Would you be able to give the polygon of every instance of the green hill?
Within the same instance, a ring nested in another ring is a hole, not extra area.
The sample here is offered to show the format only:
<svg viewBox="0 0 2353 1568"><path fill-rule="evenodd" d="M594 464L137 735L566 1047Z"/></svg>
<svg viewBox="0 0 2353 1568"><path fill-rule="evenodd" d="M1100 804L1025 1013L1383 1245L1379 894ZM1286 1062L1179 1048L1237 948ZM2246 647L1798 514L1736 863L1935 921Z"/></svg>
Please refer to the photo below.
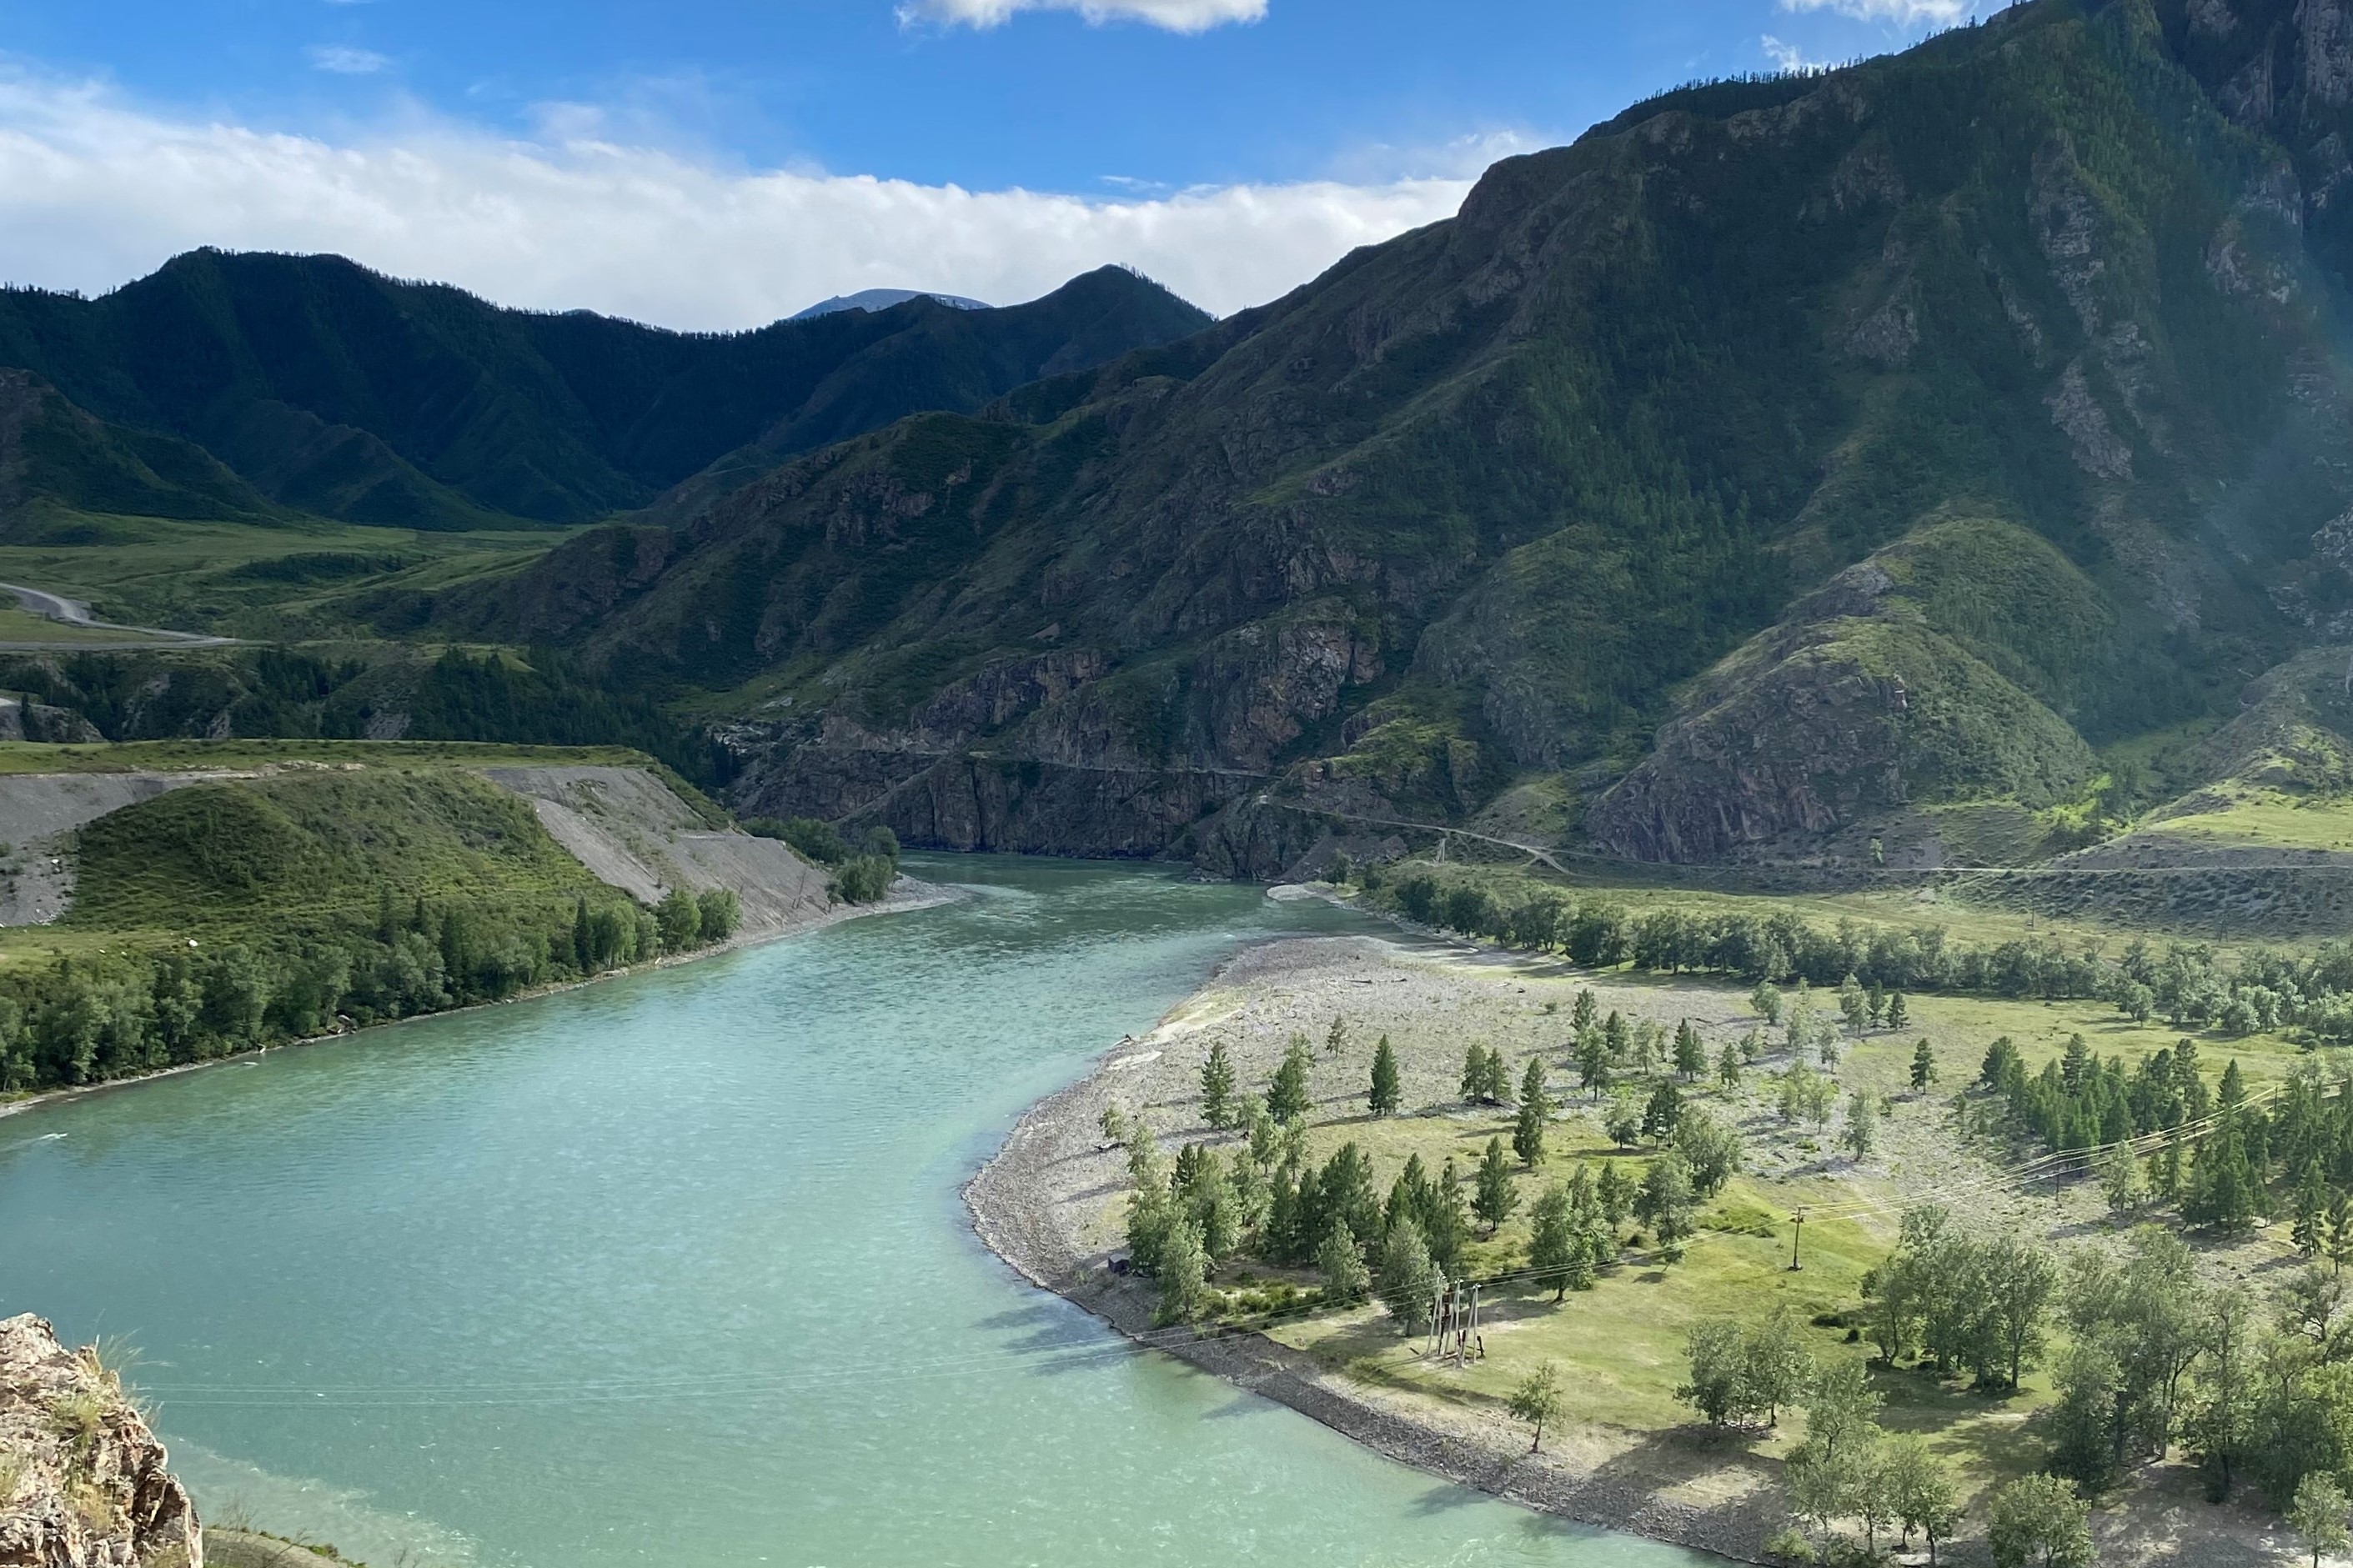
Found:
<svg viewBox="0 0 2353 1568"><path fill-rule="evenodd" d="M1514 784L1536 781L1623 853L1709 858L1841 834L1905 803L1996 800L2043 806L2088 779L2094 749L2228 710L2244 681L2330 631L2353 589L2323 530L2353 501L2337 279L2344 261L2310 123L2234 89L2257 34L2281 82L2323 80L2337 45L2284 24L2285 7L2037 1L1894 56L1834 71L1690 88L1634 107L1567 147L1497 163L1452 219L1355 253L1309 286L1182 342L1019 389L976 413L931 413L807 455L662 528L591 531L519 574L433 595L424 622L469 637L569 644L586 658L722 692L699 710L737 718L746 808L884 820L913 842L1124 853L1175 847L1218 868L1271 872L1349 819L1477 814ZM1860 569L1887 584L1833 615ZM1767 780L1737 763L1741 747L1775 756Z"/></svg>
<svg viewBox="0 0 2353 1568"><path fill-rule="evenodd" d="M274 508L358 523L433 529L576 522L645 504L741 447L763 463L929 408L971 409L1018 384L1197 331L1208 318L1155 285L1118 268L1103 268L1024 306L965 312L922 299L882 312L849 311L733 334L676 333L583 311L555 314L500 309L453 288L389 279L341 258L198 251L97 300L22 289L0 291L0 363L44 378L87 419L204 450L181 461L187 473L158 493L112 491L93 509L166 516L244 517ZM38 494L72 483L70 460L56 473L37 463L24 483ZM223 500L221 466L246 482ZM702 489L724 491L724 471Z"/></svg>

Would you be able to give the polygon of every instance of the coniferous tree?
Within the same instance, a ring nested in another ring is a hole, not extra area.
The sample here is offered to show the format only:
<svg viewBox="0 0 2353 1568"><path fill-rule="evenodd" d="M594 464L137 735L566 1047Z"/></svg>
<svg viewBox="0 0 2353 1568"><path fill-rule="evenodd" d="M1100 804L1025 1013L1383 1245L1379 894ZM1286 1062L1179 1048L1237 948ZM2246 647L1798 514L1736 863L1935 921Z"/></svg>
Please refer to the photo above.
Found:
<svg viewBox="0 0 2353 1568"><path fill-rule="evenodd" d="M1460 1175L1453 1159L1450 1156L1442 1164L1439 1177L1430 1185L1423 1215L1424 1232L1433 1261L1451 1278L1461 1274L1461 1254L1471 1234L1471 1220L1465 1205Z"/></svg>
<svg viewBox="0 0 2353 1568"><path fill-rule="evenodd" d="M1501 1138L1490 1137L1478 1172L1476 1194L1472 1205L1473 1211L1492 1233L1508 1219L1519 1202Z"/></svg>
<svg viewBox="0 0 2353 1568"><path fill-rule="evenodd" d="M1590 1090L1596 1103L1610 1080L1610 1063L1609 1051L1602 1031L1589 1026L1578 1031L1575 1049L1580 1087Z"/></svg>
<svg viewBox="0 0 2353 1568"><path fill-rule="evenodd" d="M1311 1110L1310 1079L1313 1064L1304 1035L1293 1036L1284 1057L1271 1082L1265 1100L1270 1113L1278 1122L1287 1125L1302 1121Z"/></svg>
<svg viewBox="0 0 2353 1568"><path fill-rule="evenodd" d="M1196 1313L1205 1292L1208 1261L1199 1232L1189 1216L1179 1214L1170 1225L1160 1250L1157 1271L1160 1287L1158 1321L1165 1324L1185 1321Z"/></svg>
<svg viewBox="0 0 2353 1568"><path fill-rule="evenodd" d="M1608 1014L1602 1026L1604 1047L1608 1059L1613 1065L1625 1064L1630 1053L1632 1042L1631 1029L1620 1013L1614 1009Z"/></svg>
<svg viewBox="0 0 2353 1568"><path fill-rule="evenodd" d="M1687 1081L1692 1081L1706 1070L1707 1061L1704 1047L1698 1032L1686 1017L1679 1023L1674 1038L1674 1066L1676 1073Z"/></svg>
<svg viewBox="0 0 2353 1568"><path fill-rule="evenodd" d="M1377 1289L1401 1334L1414 1334L1427 1321L1427 1316L1442 1286L1442 1277L1433 1262L1419 1226L1409 1217L1391 1228L1383 1244Z"/></svg>
<svg viewBox="0 0 2353 1568"><path fill-rule="evenodd" d="M1466 1047L1463 1068L1458 1089L1458 1098L1466 1103L1475 1103L1483 1098L1487 1083L1486 1051L1483 1046L1474 1043Z"/></svg>
<svg viewBox="0 0 2353 1568"><path fill-rule="evenodd" d="M1910 1076L1911 1086L1915 1091L1924 1092L1936 1081L1938 1076L1935 1056L1926 1037L1918 1037L1911 1062Z"/></svg>
<svg viewBox="0 0 2353 1568"><path fill-rule="evenodd" d="M2327 1194L2316 1164L2307 1165L2303 1180L2296 1185L2291 1238L2298 1254L2309 1260L2318 1257L2325 1244L2325 1226L2328 1203Z"/></svg>
<svg viewBox="0 0 2353 1568"><path fill-rule="evenodd" d="M1672 1079L1662 1079L1653 1089L1644 1107L1641 1132L1645 1139L1661 1140L1672 1138L1683 1114L1682 1097Z"/></svg>
<svg viewBox="0 0 2353 1568"><path fill-rule="evenodd" d="M1553 1108L1546 1091L1543 1062L1541 1057L1530 1057L1522 1082L1519 1111L1514 1132L1514 1151L1524 1163L1532 1167L1543 1160L1545 1131Z"/></svg>
<svg viewBox="0 0 2353 1568"><path fill-rule="evenodd" d="M1868 997L1853 974L1850 973L1841 982L1838 994L1840 1009L1844 1021L1858 1039L1867 1032L1869 1022Z"/></svg>
<svg viewBox="0 0 2353 1568"><path fill-rule="evenodd" d="M1739 1048L1736 1043L1728 1042L1722 1047L1716 1065L1716 1075L1723 1087L1727 1089L1736 1089L1742 1081L1743 1063Z"/></svg>
<svg viewBox="0 0 2353 1568"><path fill-rule="evenodd" d="M1598 1012L1598 1000L1593 991L1588 987L1578 989L1573 1007L1571 1021L1573 1030L1579 1035L1596 1026Z"/></svg>
<svg viewBox="0 0 2353 1568"><path fill-rule="evenodd" d="M1606 1223L1613 1229L1624 1221L1630 1211L1636 1186L1617 1161L1604 1163L1601 1175L1596 1186L1596 1203Z"/></svg>
<svg viewBox="0 0 2353 1568"><path fill-rule="evenodd" d="M1329 1028L1325 1041L1325 1052L1327 1056L1335 1058L1344 1054L1348 1036L1348 1028L1345 1019L1335 1016Z"/></svg>
<svg viewBox="0 0 2353 1568"><path fill-rule="evenodd" d="M1669 1250L1670 1257L1682 1239L1692 1233L1695 1200L1687 1166L1680 1154L1672 1150L1652 1160L1634 1196L1634 1212Z"/></svg>
<svg viewBox="0 0 2353 1568"><path fill-rule="evenodd" d="M1904 993L1899 990L1891 993L1888 997L1885 1013L1886 1026L1891 1030L1900 1030L1909 1024L1909 1013L1907 1001Z"/></svg>
<svg viewBox="0 0 2353 1568"><path fill-rule="evenodd" d="M1222 1130L1232 1124L1235 1119L1233 1098L1236 1083L1234 1070L1224 1041L1220 1039L1213 1043L1199 1072L1204 1122L1211 1128Z"/></svg>
<svg viewBox="0 0 2353 1568"><path fill-rule="evenodd" d="M1531 1211L1530 1268L1538 1284L1552 1283L1556 1288L1556 1300L1560 1300L1574 1282L1573 1276L1585 1248L1574 1225L1572 1204L1568 1189L1556 1180L1541 1194Z"/></svg>
<svg viewBox="0 0 2353 1568"><path fill-rule="evenodd" d="M1868 1094L1857 1089L1850 1099L1843 1142L1850 1153L1859 1162L1869 1157L1876 1148L1876 1109Z"/></svg>
<svg viewBox="0 0 2353 1568"><path fill-rule="evenodd" d="M1316 1258L1326 1300L1341 1303L1352 1302L1361 1299L1369 1289L1371 1281L1361 1247L1345 1224L1335 1218L1327 1225Z"/></svg>
<svg viewBox="0 0 2353 1568"><path fill-rule="evenodd" d="M1379 1039L1372 1066L1368 1098L1369 1109L1376 1116L1385 1116L1397 1111L1401 1100L1401 1086L1398 1067L1388 1037L1384 1034Z"/></svg>

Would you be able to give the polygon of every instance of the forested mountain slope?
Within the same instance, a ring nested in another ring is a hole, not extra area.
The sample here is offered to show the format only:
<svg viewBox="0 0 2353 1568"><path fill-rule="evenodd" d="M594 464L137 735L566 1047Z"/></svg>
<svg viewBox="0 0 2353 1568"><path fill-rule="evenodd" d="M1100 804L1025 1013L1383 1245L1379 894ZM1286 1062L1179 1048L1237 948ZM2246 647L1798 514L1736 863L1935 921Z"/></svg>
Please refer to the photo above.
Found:
<svg viewBox="0 0 2353 1568"><path fill-rule="evenodd" d="M2334 627L2353 590L2333 551L2353 481L2341 362L2336 184L2351 167L2332 126L2353 90L2353 25L2336 0L2285 5L2041 0L1906 52L1831 73L1692 88L1636 107L1567 147L1496 164L1453 219L1354 254L1313 284L1185 342L1017 392L976 416L929 414L811 454L667 528L588 534L512 581L453 594L434 611L451 630L569 644L734 695L754 804L888 822L917 841L1116 852L1187 848L1215 867L1270 870L1344 816L1461 818L1534 778L1607 849L1646 858L1707 858L1837 832L1898 805L1986 797L2044 807L2087 784L2097 744L2228 709L2244 682ZM2257 35L2288 96L2237 93L2246 65L2216 42Z"/></svg>
<svg viewBox="0 0 2353 1568"><path fill-rule="evenodd" d="M556 314L499 309L451 287L395 281L341 258L199 251L95 300L28 289L0 290L0 365L36 376L73 409L71 435L35 452L12 488L23 496L151 515L210 517L307 513L356 522L432 528L578 522L645 504L741 447L757 467L927 408L971 410L1014 386L1198 331L1208 318L1157 286L1118 268L1102 268L1027 305L968 312L923 298L881 312L846 311L735 334L681 334L582 311ZM184 469L142 490L90 479L121 465L105 447L167 443ZM724 492L708 477L697 493Z"/></svg>

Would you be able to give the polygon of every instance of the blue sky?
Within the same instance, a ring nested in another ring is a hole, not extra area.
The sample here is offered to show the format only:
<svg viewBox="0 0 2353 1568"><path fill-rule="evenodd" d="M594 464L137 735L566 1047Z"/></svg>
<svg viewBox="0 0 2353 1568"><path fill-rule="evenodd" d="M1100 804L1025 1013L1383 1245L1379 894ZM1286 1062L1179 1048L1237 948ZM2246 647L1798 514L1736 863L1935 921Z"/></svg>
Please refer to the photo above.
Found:
<svg viewBox="0 0 2353 1568"><path fill-rule="evenodd" d="M457 0L0 0L0 278L102 289L189 243L346 251L394 271L447 277L514 303L608 309L691 326L737 326L839 289L894 282L1006 299L1039 290L1083 264L1129 260L1224 312L1302 281L1350 246L1446 213L1493 155L1562 142L1641 95L1686 79L1884 51L1971 13L1971 0L1463 0L1443 6L1366 0L797 0L466 4Z"/></svg>

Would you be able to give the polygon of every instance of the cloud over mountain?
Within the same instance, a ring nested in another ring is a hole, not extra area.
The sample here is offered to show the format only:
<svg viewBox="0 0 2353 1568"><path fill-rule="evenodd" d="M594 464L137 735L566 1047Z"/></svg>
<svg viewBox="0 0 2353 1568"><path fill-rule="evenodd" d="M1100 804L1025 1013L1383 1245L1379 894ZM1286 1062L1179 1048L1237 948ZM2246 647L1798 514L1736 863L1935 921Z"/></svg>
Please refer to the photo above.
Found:
<svg viewBox="0 0 2353 1568"><path fill-rule="evenodd" d="M1278 296L1353 249L1452 213L1470 182L1436 178L1224 186L1111 201L1018 189L980 191L851 174L730 169L672 152L589 137L521 142L438 121L337 141L151 112L95 84L0 77L0 280L102 291L191 247L341 252L392 274L441 278L504 303L554 309L586 308L682 328L722 330L757 325L827 296L875 286L934 289L1008 302L1039 296L1072 275L1109 262L1134 266L1220 314Z"/></svg>

